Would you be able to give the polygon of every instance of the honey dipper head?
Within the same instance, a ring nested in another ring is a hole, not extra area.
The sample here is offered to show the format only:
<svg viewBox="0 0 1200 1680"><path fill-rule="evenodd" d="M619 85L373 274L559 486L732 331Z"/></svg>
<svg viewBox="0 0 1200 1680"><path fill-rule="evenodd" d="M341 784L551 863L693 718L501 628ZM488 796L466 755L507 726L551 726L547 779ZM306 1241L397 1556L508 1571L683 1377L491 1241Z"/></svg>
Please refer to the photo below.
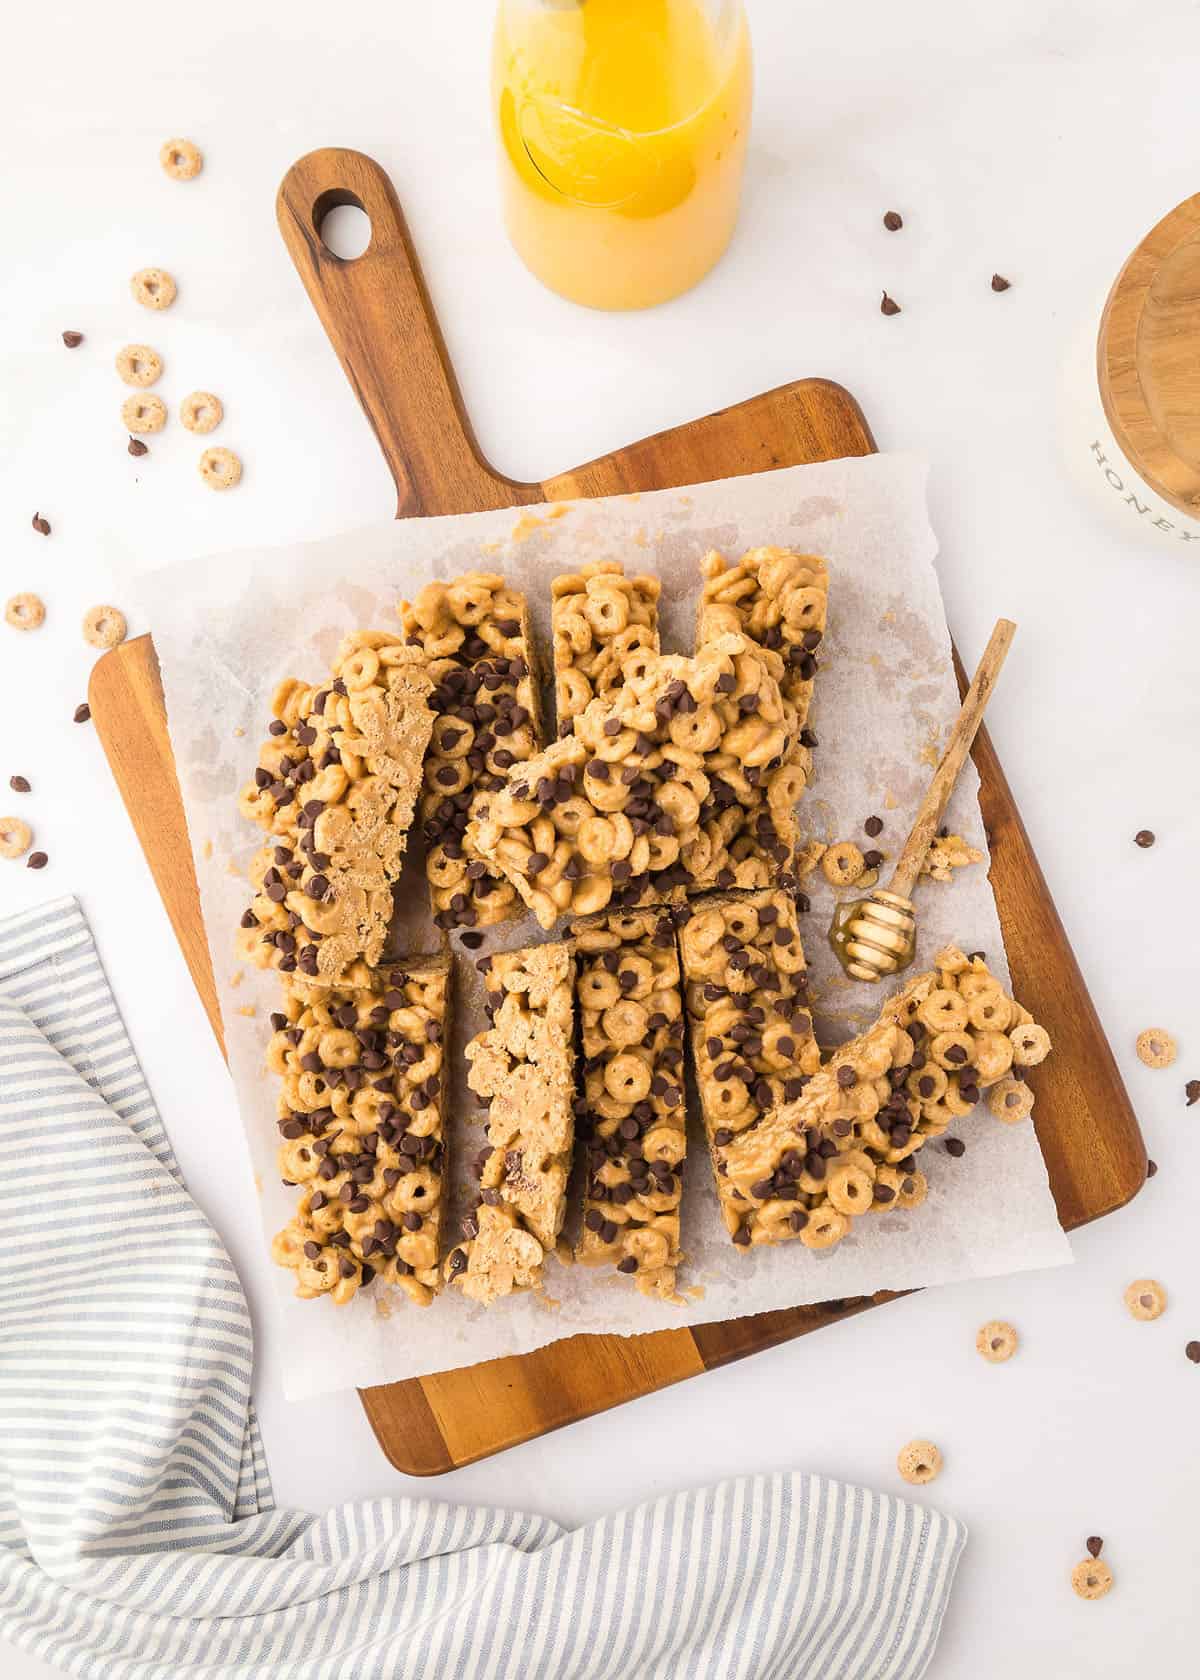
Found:
<svg viewBox="0 0 1200 1680"><path fill-rule="evenodd" d="M830 941L844 969L853 978L871 982L897 972L912 962L915 951L915 920L911 900L878 888L867 898L839 905L835 911L829 934Z"/></svg>

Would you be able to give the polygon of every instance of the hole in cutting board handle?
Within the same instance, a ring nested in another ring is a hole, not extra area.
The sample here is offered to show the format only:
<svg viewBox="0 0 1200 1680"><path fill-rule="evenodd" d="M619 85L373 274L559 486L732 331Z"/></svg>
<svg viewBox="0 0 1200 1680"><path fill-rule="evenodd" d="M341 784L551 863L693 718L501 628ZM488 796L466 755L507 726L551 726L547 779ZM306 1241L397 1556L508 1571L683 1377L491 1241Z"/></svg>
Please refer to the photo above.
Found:
<svg viewBox="0 0 1200 1680"><path fill-rule="evenodd" d="M362 256L370 246L373 235L372 223L363 205L356 195L345 189L331 189L318 197L313 207L313 226L325 249L342 261L351 262Z"/></svg>

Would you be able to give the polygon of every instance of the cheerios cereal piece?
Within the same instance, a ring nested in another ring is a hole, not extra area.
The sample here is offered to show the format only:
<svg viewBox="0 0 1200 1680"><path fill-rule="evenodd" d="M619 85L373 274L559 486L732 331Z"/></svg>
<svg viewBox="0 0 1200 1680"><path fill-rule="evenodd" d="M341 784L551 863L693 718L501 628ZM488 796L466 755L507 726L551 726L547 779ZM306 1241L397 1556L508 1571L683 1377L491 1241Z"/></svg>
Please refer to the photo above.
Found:
<svg viewBox="0 0 1200 1680"><path fill-rule="evenodd" d="M1032 1067L1040 1064L1051 1050L1051 1038L1045 1028L1032 1021L1012 1029L1008 1035L1013 1048L1013 1062L1020 1067Z"/></svg>
<svg viewBox="0 0 1200 1680"><path fill-rule="evenodd" d="M936 1445L926 1440L916 1439L908 1443L900 1452L896 1464L903 1479L912 1485L921 1485L931 1482L940 1472L943 1464L942 1455Z"/></svg>
<svg viewBox="0 0 1200 1680"><path fill-rule="evenodd" d="M122 381L127 385L135 387L147 387L153 385L160 378L163 371L162 357L147 345L133 344L124 346L118 353L115 359L116 369Z"/></svg>
<svg viewBox="0 0 1200 1680"><path fill-rule="evenodd" d="M1177 1058L1177 1045L1171 1034L1160 1028L1151 1028L1141 1032L1136 1041L1136 1051L1140 1060L1149 1067L1158 1069L1170 1066Z"/></svg>
<svg viewBox="0 0 1200 1680"><path fill-rule="evenodd" d="M171 306L177 294L176 282L169 273L159 268L147 268L136 272L131 278L131 290L136 301L149 309L161 310Z"/></svg>
<svg viewBox="0 0 1200 1680"><path fill-rule="evenodd" d="M92 646L106 650L115 647L125 639L127 631L126 618L117 608L106 605L99 605L90 609L83 619L82 624L84 639Z"/></svg>
<svg viewBox="0 0 1200 1680"><path fill-rule="evenodd" d="M185 429L198 434L207 434L216 428L223 418L223 406L217 395L204 391L195 391L184 398L180 405L180 419Z"/></svg>
<svg viewBox="0 0 1200 1680"><path fill-rule="evenodd" d="M1020 1341L1015 1327L1006 1321L990 1321L981 1327L976 1336L976 1350L986 1361L994 1363L1006 1362L1017 1350Z"/></svg>
<svg viewBox="0 0 1200 1680"><path fill-rule="evenodd" d="M843 841L828 847L821 856L820 867L826 878L835 886L846 886L857 882L862 875L865 867L864 855L853 842Z"/></svg>
<svg viewBox="0 0 1200 1680"><path fill-rule="evenodd" d="M1079 1597L1088 1600L1093 1600L1102 1597L1110 1591L1114 1583L1112 1571L1106 1563L1098 1559L1087 1558L1076 1565L1072 1571L1071 1578L1072 1588Z"/></svg>
<svg viewBox="0 0 1200 1680"><path fill-rule="evenodd" d="M198 148L188 140L176 137L164 143L160 150L159 158L161 166L167 175L173 179L183 181L191 180L201 172L204 158Z"/></svg>
<svg viewBox="0 0 1200 1680"><path fill-rule="evenodd" d="M142 396L130 396L122 406L121 414L124 427L132 434L158 433L166 424L167 411L162 399L155 395Z"/></svg>
<svg viewBox="0 0 1200 1680"><path fill-rule="evenodd" d="M1162 1315L1167 1305L1167 1294L1163 1285L1155 1279L1144 1278L1133 1281L1124 1292L1124 1302L1131 1315L1141 1321L1153 1321Z"/></svg>
<svg viewBox="0 0 1200 1680"><path fill-rule="evenodd" d="M198 469L203 480L211 489L223 491L236 486L242 475L242 463L237 455L225 448L212 448L205 451L200 458Z"/></svg>
<svg viewBox="0 0 1200 1680"><path fill-rule="evenodd" d="M32 842L32 831L24 821L15 817L0 817L0 857L11 859L19 858L27 851Z"/></svg>
<svg viewBox="0 0 1200 1680"><path fill-rule="evenodd" d="M40 627L46 617L46 610L43 602L35 593L23 592L13 596L7 601L5 609L5 619L10 626L23 631L31 631Z"/></svg>
<svg viewBox="0 0 1200 1680"><path fill-rule="evenodd" d="M987 1097L988 1107L994 1116L1007 1124L1016 1124L1026 1119L1031 1114L1034 1104L1033 1092L1023 1081L1008 1076L998 1081L990 1090Z"/></svg>

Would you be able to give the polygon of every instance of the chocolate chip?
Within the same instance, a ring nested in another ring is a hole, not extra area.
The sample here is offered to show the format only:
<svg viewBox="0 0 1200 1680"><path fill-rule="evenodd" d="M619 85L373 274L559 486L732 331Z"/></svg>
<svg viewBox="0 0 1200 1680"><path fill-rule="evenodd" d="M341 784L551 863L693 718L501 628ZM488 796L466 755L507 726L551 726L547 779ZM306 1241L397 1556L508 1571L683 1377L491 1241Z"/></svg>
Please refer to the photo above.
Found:
<svg viewBox="0 0 1200 1680"><path fill-rule="evenodd" d="M29 856L27 860L27 867L32 869L39 870L45 867L48 862L48 854L42 851L34 851Z"/></svg>
<svg viewBox="0 0 1200 1680"><path fill-rule="evenodd" d="M631 1274L636 1273L639 1264L634 1256L627 1256L618 1263L616 1269L620 1272L626 1274Z"/></svg>
<svg viewBox="0 0 1200 1680"><path fill-rule="evenodd" d="M477 949L482 945L484 937L482 933L469 931L462 934L462 942L465 948L470 949Z"/></svg>
<svg viewBox="0 0 1200 1680"><path fill-rule="evenodd" d="M1103 1540L1101 1536L1094 1535L1087 1538L1085 1542L1086 1549L1093 1558L1099 1558L1103 1545Z"/></svg>
<svg viewBox="0 0 1200 1680"><path fill-rule="evenodd" d="M18 775L14 775L10 780L9 784L12 791L19 793L27 793L31 792L31 784L25 777Z"/></svg>
<svg viewBox="0 0 1200 1680"><path fill-rule="evenodd" d="M888 231L899 231L903 226L903 220L900 214L894 210L890 210L883 216L883 224Z"/></svg>
<svg viewBox="0 0 1200 1680"><path fill-rule="evenodd" d="M881 313L887 316L893 316L901 313L901 306L884 291L882 295L880 307Z"/></svg>
<svg viewBox="0 0 1200 1680"><path fill-rule="evenodd" d="M73 721L78 724L86 723L90 720L91 716L90 706L85 702L80 704L75 710L73 716Z"/></svg>
<svg viewBox="0 0 1200 1680"><path fill-rule="evenodd" d="M1134 839L1137 846L1143 849L1147 849L1151 847L1155 844L1156 837L1153 831L1146 829L1142 829L1135 834Z"/></svg>
<svg viewBox="0 0 1200 1680"><path fill-rule="evenodd" d="M960 1158L966 1153L966 1145L962 1139L953 1136L945 1138L944 1145L946 1152L954 1158Z"/></svg>
<svg viewBox="0 0 1200 1680"><path fill-rule="evenodd" d="M1193 1106L1200 1098L1200 1079L1194 1079L1187 1081L1185 1088L1186 1106Z"/></svg>
<svg viewBox="0 0 1200 1680"><path fill-rule="evenodd" d="M65 330L62 334L62 342L67 348L72 349L79 347L84 342L84 336L81 332L74 330Z"/></svg>
<svg viewBox="0 0 1200 1680"><path fill-rule="evenodd" d="M1193 1340L1187 1343L1185 1349L1185 1356L1193 1363L1200 1364L1200 1341Z"/></svg>
<svg viewBox="0 0 1200 1680"><path fill-rule="evenodd" d="M40 513L36 512L32 520L32 528L40 534L47 536L51 534L51 525Z"/></svg>
<svg viewBox="0 0 1200 1680"><path fill-rule="evenodd" d="M863 855L863 861L865 868L872 869L877 869L884 861L882 853L876 849L868 849Z"/></svg>
<svg viewBox="0 0 1200 1680"><path fill-rule="evenodd" d="M850 1089L857 1084L858 1077L854 1068L846 1063L837 1068L837 1085L843 1089Z"/></svg>
<svg viewBox="0 0 1200 1680"><path fill-rule="evenodd" d="M997 293L1002 293L1010 289L1011 283L1009 280L997 273L994 273L991 280L991 289Z"/></svg>
<svg viewBox="0 0 1200 1680"><path fill-rule="evenodd" d="M887 1185L876 1183L873 1192L874 1200L881 1204L888 1204L896 1198L896 1191Z"/></svg>
<svg viewBox="0 0 1200 1680"><path fill-rule="evenodd" d="M1157 1163L1152 1159L1148 1159L1146 1177L1149 1179L1155 1176L1158 1170Z"/></svg>
<svg viewBox="0 0 1200 1680"><path fill-rule="evenodd" d="M139 438L130 436L127 448L129 455L135 458L141 458L149 453L149 446Z"/></svg>
<svg viewBox="0 0 1200 1680"><path fill-rule="evenodd" d="M865 833L870 837L875 838L882 832L884 825L883 821L878 815L871 815L865 821L863 825Z"/></svg>
<svg viewBox="0 0 1200 1680"><path fill-rule="evenodd" d="M744 1226L740 1226L733 1234L732 1239L735 1244L739 1246L749 1246L751 1242L751 1235L749 1229ZM1200 1343L1196 1345L1200 1348Z"/></svg>

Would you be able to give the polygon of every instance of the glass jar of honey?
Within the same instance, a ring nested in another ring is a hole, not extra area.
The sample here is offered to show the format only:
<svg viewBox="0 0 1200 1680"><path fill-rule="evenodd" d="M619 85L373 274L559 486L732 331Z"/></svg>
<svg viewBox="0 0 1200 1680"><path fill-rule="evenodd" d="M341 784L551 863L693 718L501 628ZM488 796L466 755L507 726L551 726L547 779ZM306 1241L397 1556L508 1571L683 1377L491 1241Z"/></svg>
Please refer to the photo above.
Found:
<svg viewBox="0 0 1200 1680"><path fill-rule="evenodd" d="M673 298L699 281L723 254L735 227L751 110L752 82L749 32L741 0L500 0L494 37L493 82L505 220L512 243L529 269L552 290L578 303L605 309L638 309Z"/></svg>

